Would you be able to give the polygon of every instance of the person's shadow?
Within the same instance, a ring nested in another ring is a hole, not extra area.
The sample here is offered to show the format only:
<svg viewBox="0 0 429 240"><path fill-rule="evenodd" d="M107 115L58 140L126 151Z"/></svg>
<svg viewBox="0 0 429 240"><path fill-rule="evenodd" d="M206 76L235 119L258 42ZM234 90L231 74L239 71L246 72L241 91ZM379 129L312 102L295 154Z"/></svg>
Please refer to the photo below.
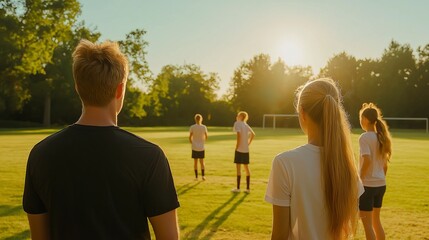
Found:
<svg viewBox="0 0 429 240"><path fill-rule="evenodd" d="M216 209L205 218L200 224L195 227L195 229L188 233L183 239L210 239L214 235L221 224L228 218L230 214L234 212L238 205L244 201L248 194L245 194L238 198L239 194L232 194L230 198L223 204ZM219 216L217 216L225 207L233 202L234 202L229 208L229 209ZM199 237L206 228L209 231L203 236ZM216 221L212 222L216 217ZM237 199L235 202L233 200Z"/></svg>
<svg viewBox="0 0 429 240"><path fill-rule="evenodd" d="M188 183L179 187L176 191L179 196L184 194L197 186L202 182L200 181L192 183Z"/></svg>

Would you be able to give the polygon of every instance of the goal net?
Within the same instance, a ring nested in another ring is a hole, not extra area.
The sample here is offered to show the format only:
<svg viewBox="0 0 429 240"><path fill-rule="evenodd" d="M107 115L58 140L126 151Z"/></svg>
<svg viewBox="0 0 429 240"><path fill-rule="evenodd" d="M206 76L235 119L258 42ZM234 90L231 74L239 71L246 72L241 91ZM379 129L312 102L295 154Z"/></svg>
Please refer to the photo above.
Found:
<svg viewBox="0 0 429 240"><path fill-rule="evenodd" d="M298 114L264 114L263 117L263 121L262 125L264 129L270 124L267 121L271 119L272 121L272 128L274 129L279 126L279 121L277 120L281 119L284 121L290 119L295 119L295 121L298 121Z"/></svg>
<svg viewBox="0 0 429 240"><path fill-rule="evenodd" d="M397 117L384 117L382 118L388 122L393 121L424 121L425 123L425 127L426 133L429 133L428 131L429 131L428 125L429 119L427 118L413 118ZM389 126L390 127L391 127L390 123Z"/></svg>

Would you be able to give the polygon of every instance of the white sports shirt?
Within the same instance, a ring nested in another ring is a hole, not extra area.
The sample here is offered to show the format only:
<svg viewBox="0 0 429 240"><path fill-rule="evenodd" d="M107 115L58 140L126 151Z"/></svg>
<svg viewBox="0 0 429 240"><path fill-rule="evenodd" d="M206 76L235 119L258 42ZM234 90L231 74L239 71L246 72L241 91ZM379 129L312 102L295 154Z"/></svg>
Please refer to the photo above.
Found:
<svg viewBox="0 0 429 240"><path fill-rule="evenodd" d="M201 151L205 150L204 145L205 140L205 136L207 133L207 129L205 125L203 125L195 124L191 126L189 131L192 133L192 150L197 151Z"/></svg>
<svg viewBox="0 0 429 240"><path fill-rule="evenodd" d="M240 139L237 150L238 152L247 153L249 152L249 143L248 145L249 138L249 134L254 131L252 129L246 122L240 121L236 121L234 124L233 128L234 132L240 132L241 136L242 136Z"/></svg>
<svg viewBox="0 0 429 240"><path fill-rule="evenodd" d="M382 157L378 148L379 146L377 136L375 132L365 132L359 137L360 155L360 159L359 170L362 168L364 160L362 156L364 155L368 155L371 162L369 169L368 174L362 178L363 185L370 187L378 187L386 185L386 180L384 172L384 161Z"/></svg>
<svg viewBox="0 0 429 240"><path fill-rule="evenodd" d="M306 144L295 149L281 153L274 158L265 197L265 200L273 205L290 207L291 230L289 239L330 239L328 228L328 222L322 183L320 157L320 148L314 145ZM364 190L361 182L359 180L359 197Z"/></svg>

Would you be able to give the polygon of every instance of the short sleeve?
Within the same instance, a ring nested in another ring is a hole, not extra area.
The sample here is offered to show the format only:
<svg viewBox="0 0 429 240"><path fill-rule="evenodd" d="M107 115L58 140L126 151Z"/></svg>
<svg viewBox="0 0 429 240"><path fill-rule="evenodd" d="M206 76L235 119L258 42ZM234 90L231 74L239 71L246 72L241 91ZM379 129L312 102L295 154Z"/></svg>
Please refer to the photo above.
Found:
<svg viewBox="0 0 429 240"><path fill-rule="evenodd" d="M34 155L33 150L30 154L27 164L27 165L24 190L23 197L23 207L24 211L30 214L40 214L48 212L35 187L33 177L31 173L34 170L31 163L34 161Z"/></svg>
<svg viewBox="0 0 429 240"><path fill-rule="evenodd" d="M157 155L154 160L152 165L148 171L148 177L143 187L144 189L143 194L144 202L144 206L146 214L149 217L157 216L178 208L180 206L175 188L173 179L168 161L162 150L158 149Z"/></svg>
<svg viewBox="0 0 429 240"><path fill-rule="evenodd" d="M241 127L238 121L237 120L234 124L233 129L234 132L241 132Z"/></svg>
<svg viewBox="0 0 429 240"><path fill-rule="evenodd" d="M208 133L208 130L206 126L204 126L205 132L206 133Z"/></svg>
<svg viewBox="0 0 429 240"><path fill-rule="evenodd" d="M291 196L290 189L291 189L289 176L287 170L284 165L280 157L278 155L273 161L265 197L265 201L266 201L274 205L288 207L286 206L290 206L291 200Z"/></svg>
<svg viewBox="0 0 429 240"><path fill-rule="evenodd" d="M360 152L360 156L366 155L370 155L371 154L370 147L364 136L362 135L359 139L359 146Z"/></svg>

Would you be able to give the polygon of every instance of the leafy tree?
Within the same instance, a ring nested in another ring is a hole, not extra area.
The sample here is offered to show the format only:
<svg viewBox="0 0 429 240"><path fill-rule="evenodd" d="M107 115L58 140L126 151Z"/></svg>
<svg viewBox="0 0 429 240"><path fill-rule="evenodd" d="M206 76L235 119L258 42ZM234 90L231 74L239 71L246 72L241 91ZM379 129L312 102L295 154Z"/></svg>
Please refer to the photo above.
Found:
<svg viewBox="0 0 429 240"><path fill-rule="evenodd" d="M149 118L152 121L156 121L160 124L177 125L189 124L192 120L192 116L197 113L201 113L206 120L211 113L211 108L210 104L214 101L216 96L214 92L218 87L218 76L213 73L205 74L198 66L191 64L180 66L166 65L163 68L154 81L150 89L150 99L151 103L148 108Z"/></svg>
<svg viewBox="0 0 429 240"><path fill-rule="evenodd" d="M148 46L148 42L144 40L145 33L147 32L141 29L137 29L127 34L125 40L120 41L118 42L123 53L127 56L129 63L129 73L127 85L127 91L125 97L123 110L119 117L119 121L130 124L137 124L146 114L144 106L148 104L148 96L144 94L143 90L147 90L152 80L152 74L146 60L146 47Z"/></svg>
<svg viewBox="0 0 429 240"><path fill-rule="evenodd" d="M248 112L250 116L249 122L255 125L261 124L263 114L268 113L290 113L294 112L293 104L295 97L295 91L298 86L306 82L311 76L311 68L307 67L287 67L284 62L280 60L272 64L269 56L264 54L254 56L249 62L244 62L235 70L234 75L230 83L229 98L233 106L235 111L244 110Z"/></svg>
<svg viewBox="0 0 429 240"><path fill-rule="evenodd" d="M412 75L412 96L413 96L411 105L410 110L412 111L411 115L414 117L429 117L429 44L425 45L425 46L417 48L418 57L416 67L416 69Z"/></svg>
<svg viewBox="0 0 429 240"><path fill-rule="evenodd" d="M355 98L356 100L356 94L355 89L357 74L357 62L355 57L349 55L345 52L342 52L329 59L327 65L323 68L321 70L319 77L326 77L331 78L339 84L343 96L344 106L347 110L351 111L351 114L355 114L354 110L357 108Z"/></svg>
<svg viewBox="0 0 429 240"><path fill-rule="evenodd" d="M1 40L10 46L12 51L5 55L10 59L6 64L7 68L3 69L0 79L1 85L5 87L1 93L4 104L0 104L4 106L7 112L12 113L21 110L24 102L30 98L31 94L29 88L32 78L41 79L39 75L46 75L46 66L51 63L55 49L66 41L80 11L80 4L75 0L64 1L52 0L13 1L6 0L1 3L5 8L0 14L1 20L7 22L6 29L7 34L1 33ZM53 78L46 76L43 81L40 81L40 87L45 88L45 124L49 125L50 105L50 100Z"/></svg>
<svg viewBox="0 0 429 240"><path fill-rule="evenodd" d="M387 49L385 49L380 60L380 73L378 87L377 102L384 112L384 115L389 116L405 117L410 116L411 112L410 111L412 104L410 96L412 96L413 82L411 78L416 70L416 60L413 54L413 49L407 44L402 45L392 40Z"/></svg>

